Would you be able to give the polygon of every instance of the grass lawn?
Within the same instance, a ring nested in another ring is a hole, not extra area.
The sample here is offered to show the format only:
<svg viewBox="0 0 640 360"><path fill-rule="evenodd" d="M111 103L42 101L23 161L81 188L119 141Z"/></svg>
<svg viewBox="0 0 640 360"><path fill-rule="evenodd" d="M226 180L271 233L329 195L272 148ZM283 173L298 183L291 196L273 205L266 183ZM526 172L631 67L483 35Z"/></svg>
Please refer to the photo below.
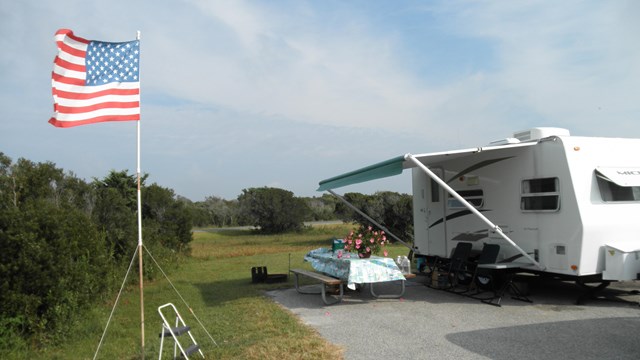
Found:
<svg viewBox="0 0 640 360"><path fill-rule="evenodd" d="M146 282L144 288L145 314L145 358L152 359L158 357L161 320L157 312L158 306L171 302L176 306L208 358L217 359L342 359L342 349L338 346L328 343L311 328L301 323L296 317L264 295L264 291L284 287L292 287L292 281L276 284L251 284L251 270L252 266L267 266L270 273L286 273L290 267L312 269L302 257L310 250L321 247L328 247L334 237L342 237L350 227L346 225L321 225L299 234L257 235L249 231L234 230L211 232L204 230L194 232L191 257L182 261L177 267L163 268L173 284L217 343L215 346L190 313L188 308L166 279L160 278L152 282ZM141 359L140 309L138 288L134 285L124 293L116 310L97 359ZM78 322L63 344L52 344L36 352L11 354L16 358L43 359L92 359L113 303L96 305L85 319ZM390 246L390 256L407 253L405 246ZM165 340L164 356L169 359L173 341ZM131 275L137 278L137 266ZM145 253L145 262L152 261Z"/></svg>

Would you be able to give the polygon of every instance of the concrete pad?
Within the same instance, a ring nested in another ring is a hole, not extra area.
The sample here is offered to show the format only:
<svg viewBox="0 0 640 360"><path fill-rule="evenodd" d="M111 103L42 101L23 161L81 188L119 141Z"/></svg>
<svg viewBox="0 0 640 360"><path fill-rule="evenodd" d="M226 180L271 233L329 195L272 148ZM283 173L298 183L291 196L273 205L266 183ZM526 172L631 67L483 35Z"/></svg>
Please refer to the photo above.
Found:
<svg viewBox="0 0 640 360"><path fill-rule="evenodd" d="M640 352L640 294L627 294L631 290L640 288L640 283L634 282L616 284L603 293L637 303L628 303L598 300L589 301L584 305L574 305L581 289L571 283L561 282L541 283L533 282L530 286L532 304L511 299L507 294L502 302L502 307L491 306L474 299L426 287L423 278L419 277L412 281L408 281L405 296L400 299L373 299L366 288L360 291L347 291L343 303L325 307L319 295L300 295L293 289L271 291L267 293L275 301L301 318L303 322L314 328L330 342L345 347L345 359L446 359L451 358L480 359L638 359ZM396 291L398 287L387 290Z"/></svg>

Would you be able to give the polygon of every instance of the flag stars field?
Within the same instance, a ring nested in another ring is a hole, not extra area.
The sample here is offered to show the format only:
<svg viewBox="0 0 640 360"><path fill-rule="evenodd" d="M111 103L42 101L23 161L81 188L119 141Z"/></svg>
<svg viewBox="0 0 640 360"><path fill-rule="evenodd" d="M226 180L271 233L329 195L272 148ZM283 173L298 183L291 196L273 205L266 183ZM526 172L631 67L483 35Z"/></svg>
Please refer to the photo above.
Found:
<svg viewBox="0 0 640 360"><path fill-rule="evenodd" d="M87 72L90 76L87 81L87 85L105 84L114 81L137 81L138 77L138 67L131 64L138 64L139 52L139 42L135 41L123 43L108 43L95 41L91 41L88 46L87 53L92 59L87 61Z"/></svg>

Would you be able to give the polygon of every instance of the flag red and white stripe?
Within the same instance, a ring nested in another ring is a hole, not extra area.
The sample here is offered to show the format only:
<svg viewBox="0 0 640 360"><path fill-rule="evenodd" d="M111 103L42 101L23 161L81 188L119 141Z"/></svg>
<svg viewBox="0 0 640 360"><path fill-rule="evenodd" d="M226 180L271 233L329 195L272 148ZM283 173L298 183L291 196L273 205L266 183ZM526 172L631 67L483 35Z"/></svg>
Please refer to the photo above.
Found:
<svg viewBox="0 0 640 360"><path fill-rule="evenodd" d="M107 52L103 59L97 50L99 46L112 51L117 47L134 45L138 47L138 40L126 43L107 43L88 40L75 36L71 30L62 29L57 31L55 37L58 48L58 54L54 61L54 68L52 74L52 90L54 101L54 114L48 122L57 127L70 127L108 121L133 121L140 120L140 88L138 62L139 56L138 49L133 52L127 53L127 58L135 57L135 64L129 64L129 59L123 60L128 66L135 67L135 76L117 76L118 69L112 72L108 69L120 66L119 60ZM96 78L96 73L101 75Z"/></svg>

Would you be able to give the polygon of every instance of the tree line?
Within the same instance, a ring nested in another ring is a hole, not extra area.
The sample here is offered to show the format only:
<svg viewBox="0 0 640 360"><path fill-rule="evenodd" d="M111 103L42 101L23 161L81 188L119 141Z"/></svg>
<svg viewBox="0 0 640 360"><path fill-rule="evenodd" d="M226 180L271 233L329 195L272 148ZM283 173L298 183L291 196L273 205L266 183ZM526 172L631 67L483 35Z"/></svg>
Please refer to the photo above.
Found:
<svg viewBox="0 0 640 360"><path fill-rule="evenodd" d="M297 197L291 192L277 188L264 187L243 189L241 194L235 199L229 200L216 196L208 196L202 201L194 202L185 198L181 198L187 205L191 214L194 226L201 227L223 227L255 225L256 216L260 214L255 213L263 204L266 211L268 202L273 204L272 211L280 211L285 206L292 206L296 214L295 218L301 222L314 221L335 220L339 219L334 212L338 200L331 195L325 194L319 197Z"/></svg>
<svg viewBox="0 0 640 360"><path fill-rule="evenodd" d="M237 199L229 200L214 196L206 197L204 201L194 202L183 198L191 214L194 226L202 227L255 226L265 232L276 232L298 230L302 228L303 222L337 220L365 224L369 224L368 220L353 210L334 195L324 194L318 197L295 197L291 191L275 188L264 187L244 189ZM395 233L399 237L409 240L413 235L412 208L412 199L411 195L383 191L368 195L352 192L346 193L343 198Z"/></svg>
<svg viewBox="0 0 640 360"><path fill-rule="evenodd" d="M46 334L56 336L64 333L66 324L90 304L107 300L121 280L122 271L131 260L137 245L137 176L126 171L111 171L103 178L86 181L50 162L38 163L21 158L14 162L0 151L0 277L0 301L4 310L0 314L0 348L13 346L12 341ZM141 177L143 240L148 250L163 263L175 263L177 257L189 255L193 227L253 226L259 231L267 233L303 231L305 221L338 220L368 224L366 220L335 197L327 194L317 197L296 197L291 191L268 187L244 189L236 199L226 200L213 195L195 203L156 183L147 185L148 174ZM411 196L404 194L382 192L372 195L347 193L344 197L402 238L409 239L411 235ZM158 270L149 262L145 262L145 277L153 278Z"/></svg>

